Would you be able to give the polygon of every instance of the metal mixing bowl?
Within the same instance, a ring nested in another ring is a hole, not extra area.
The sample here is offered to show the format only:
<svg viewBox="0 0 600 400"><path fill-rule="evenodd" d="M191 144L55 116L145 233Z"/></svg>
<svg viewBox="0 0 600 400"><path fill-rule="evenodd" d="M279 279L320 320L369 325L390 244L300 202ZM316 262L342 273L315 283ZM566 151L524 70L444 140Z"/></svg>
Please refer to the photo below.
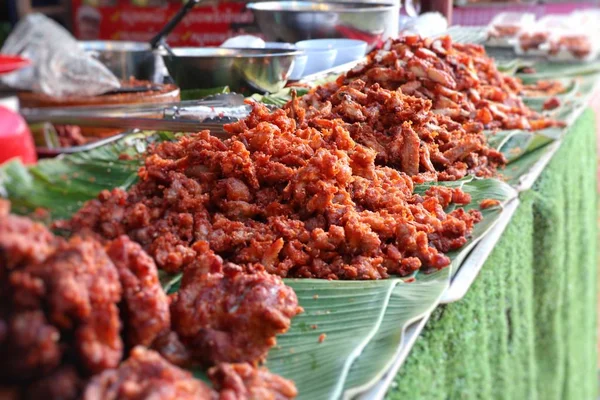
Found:
<svg viewBox="0 0 600 400"><path fill-rule="evenodd" d="M126 80L132 77L143 80L162 83L162 79L165 72L163 62L161 56L152 50L149 43L141 42L115 41L102 41L80 41L79 43L81 48L104 64L112 72L121 80Z"/></svg>
<svg viewBox="0 0 600 400"><path fill-rule="evenodd" d="M382 41L398 34L398 21L399 9L398 5L367 2L318 2L296 1L266 1L247 4L247 8L252 10L259 28L269 41L281 41L294 43L301 40L324 38L342 38L359 39L368 43L370 49Z"/></svg>
<svg viewBox="0 0 600 400"><path fill-rule="evenodd" d="M164 61L171 76L182 90L228 86L234 91L241 92L275 92L282 89L286 83L294 65L295 57L301 53L295 50L285 49L236 49L214 48L181 48L172 48L172 55L165 51L162 52Z"/></svg>

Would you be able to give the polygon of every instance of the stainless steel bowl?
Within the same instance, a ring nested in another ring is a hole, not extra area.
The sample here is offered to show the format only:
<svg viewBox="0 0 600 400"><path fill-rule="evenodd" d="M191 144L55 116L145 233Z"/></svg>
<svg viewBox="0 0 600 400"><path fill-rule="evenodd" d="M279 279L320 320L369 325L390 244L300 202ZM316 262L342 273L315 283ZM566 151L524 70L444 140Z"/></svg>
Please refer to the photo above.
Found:
<svg viewBox="0 0 600 400"><path fill-rule="evenodd" d="M101 62L120 79L125 80L133 77L138 79L161 83L164 75L166 71L161 56L152 50L150 44L142 42L114 41L80 41L80 47L89 54L96 58Z"/></svg>
<svg viewBox="0 0 600 400"><path fill-rule="evenodd" d="M364 40L368 43L370 49L382 41L398 34L399 5L370 2L345 2L271 1L250 3L246 6L252 10L259 28L269 41L280 41L294 43L301 40L324 38L347 38Z"/></svg>
<svg viewBox="0 0 600 400"><path fill-rule="evenodd" d="M172 48L172 55L165 51L162 52L164 61L171 76L179 87L183 90L229 86L231 90L244 93L251 92L275 92L282 89L286 83L293 67L295 58L300 52L295 50L285 49L236 49L214 48L181 48Z"/></svg>

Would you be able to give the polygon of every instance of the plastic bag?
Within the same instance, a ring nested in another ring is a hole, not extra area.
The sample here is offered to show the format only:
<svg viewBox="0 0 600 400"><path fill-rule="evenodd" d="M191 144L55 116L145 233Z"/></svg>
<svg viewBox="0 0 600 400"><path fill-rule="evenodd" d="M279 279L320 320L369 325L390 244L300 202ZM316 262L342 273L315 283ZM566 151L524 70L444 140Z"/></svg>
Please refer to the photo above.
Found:
<svg viewBox="0 0 600 400"><path fill-rule="evenodd" d="M92 96L102 94L120 88L120 82L105 66L85 53L79 46L78 42L62 27L52 20L40 14L31 14L20 21L13 32L7 39L1 50L3 54L18 54L31 60L32 66L0 78L5 85L15 89L39 92L53 97L82 96Z"/></svg>
<svg viewBox="0 0 600 400"><path fill-rule="evenodd" d="M438 35L446 31L448 27L447 19L439 12L427 12L415 17L410 17L402 18L401 27L400 29L401 33L418 34L423 37L430 37Z"/></svg>

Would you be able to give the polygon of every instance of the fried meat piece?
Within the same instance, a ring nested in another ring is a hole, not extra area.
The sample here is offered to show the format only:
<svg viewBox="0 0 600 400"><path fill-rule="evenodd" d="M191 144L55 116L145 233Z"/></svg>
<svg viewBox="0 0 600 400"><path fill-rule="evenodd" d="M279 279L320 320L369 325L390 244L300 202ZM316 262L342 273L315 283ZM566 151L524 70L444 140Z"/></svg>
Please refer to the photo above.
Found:
<svg viewBox="0 0 600 400"><path fill-rule="evenodd" d="M157 269L153 260L143 250L140 245L132 241L126 236L121 236L109 244L107 248L107 254L116 266L123 289L123 301L122 312L127 340L127 344L132 347L136 345L150 346L159 335L168 331L170 327L169 301L159 282Z"/></svg>
<svg viewBox="0 0 600 400"><path fill-rule="evenodd" d="M174 331L170 331L164 333L156 338L152 345L152 349L158 352L163 357L171 363L180 367L188 367L194 364L192 356L189 350Z"/></svg>
<svg viewBox="0 0 600 400"><path fill-rule="evenodd" d="M206 269L219 262L220 258L208 252L200 256L204 261L194 266L189 266L184 272L180 289L171 308L174 329L191 351L194 357L206 365L212 365L222 362L249 362L256 363L264 360L268 351L276 342L275 336L288 330L293 317L302 310L298 305L297 297L291 288L285 285L279 277L262 272L251 274L245 274L240 267L230 264L223 265L222 272L205 273Z"/></svg>
<svg viewBox="0 0 600 400"><path fill-rule="evenodd" d="M121 298L121 286L116 268L106 254L102 246L96 241L76 237L57 247L56 251L44 263L32 265L26 270L30 276L42 280L45 284L50 321L61 330L74 330L78 354L83 364L90 373L96 373L117 366L122 356L123 345L120 335L119 311L117 305Z"/></svg>
<svg viewBox="0 0 600 400"><path fill-rule="evenodd" d="M54 223L54 228L76 231L81 236L90 236L100 240L113 240L125 233L123 225L123 221L126 215L127 193L121 189L117 188L110 191L104 190L99 193L98 198L86 202L82 208L68 221L58 221Z"/></svg>
<svg viewBox="0 0 600 400"><path fill-rule="evenodd" d="M0 277L0 350L3 356L0 360L0 385L15 385L18 399L43 398L67 400L77 398L84 380L90 375L118 365L122 356L122 346L118 305L121 297L121 286L116 268L106 254L103 247L96 241L74 237L67 241L56 238L45 228L27 219L7 214L9 207L3 207L0 219L0 246L3 262Z"/></svg>
<svg viewBox="0 0 600 400"><path fill-rule="evenodd" d="M83 400L149 400L153 399L170 400L212 400L216 398L215 393L206 384L194 378L191 373L172 365L156 352L139 346L133 349L130 355L118 368L107 370L91 379L84 391Z"/></svg>
<svg viewBox="0 0 600 400"><path fill-rule="evenodd" d="M0 319L0 351L3 355L0 359L0 380L4 382L17 383L22 383L43 377L58 367L61 361L63 351L59 343L60 333L55 327L48 323L43 313L38 310L33 310L16 313Z"/></svg>
<svg viewBox="0 0 600 400"><path fill-rule="evenodd" d="M81 392L85 380L79 374L73 365L67 365L58 368L57 370L30 384L23 390L22 398L28 400L40 399L53 400L77 399Z"/></svg>
<svg viewBox="0 0 600 400"><path fill-rule="evenodd" d="M293 382L279 376L271 373L265 368L257 368L245 363L239 364L221 364L209 370L209 376L215 388L220 394L219 400L283 400L292 399L297 396L297 390Z"/></svg>
<svg viewBox="0 0 600 400"><path fill-rule="evenodd" d="M29 263L42 261L52 253L59 242L46 227L27 218L9 214L10 208L10 203L0 199L0 270L11 269Z"/></svg>

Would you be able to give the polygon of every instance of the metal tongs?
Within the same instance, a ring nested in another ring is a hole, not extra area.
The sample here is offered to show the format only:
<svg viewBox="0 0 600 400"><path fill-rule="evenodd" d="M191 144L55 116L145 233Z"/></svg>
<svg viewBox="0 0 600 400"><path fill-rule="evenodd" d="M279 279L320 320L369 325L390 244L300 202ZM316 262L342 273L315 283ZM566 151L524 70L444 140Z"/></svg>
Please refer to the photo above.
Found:
<svg viewBox="0 0 600 400"><path fill-rule="evenodd" d="M213 129L222 130L223 124L235 121L248 115L250 107L244 103L244 97L236 94L214 95L209 99L168 103L136 105L70 107L66 108L23 108L21 113L28 123L35 123L48 122L56 124L68 125L89 126L102 128L156 130L179 132L195 132L205 129Z"/></svg>
<svg viewBox="0 0 600 400"><path fill-rule="evenodd" d="M144 130L149 130L179 132L197 132L202 130L209 129L212 135L223 139L229 136L223 129L224 124L236 121L247 116L250 111L250 106L245 104L243 95L236 94L218 94L199 100L154 104L102 106L69 107L65 108L27 108L21 109L21 113L29 124L44 123L48 122L53 124L85 126L104 128L122 129L127 132L89 143L84 145L67 148L38 148L38 152L46 156L84 151L118 140L135 131Z"/></svg>

